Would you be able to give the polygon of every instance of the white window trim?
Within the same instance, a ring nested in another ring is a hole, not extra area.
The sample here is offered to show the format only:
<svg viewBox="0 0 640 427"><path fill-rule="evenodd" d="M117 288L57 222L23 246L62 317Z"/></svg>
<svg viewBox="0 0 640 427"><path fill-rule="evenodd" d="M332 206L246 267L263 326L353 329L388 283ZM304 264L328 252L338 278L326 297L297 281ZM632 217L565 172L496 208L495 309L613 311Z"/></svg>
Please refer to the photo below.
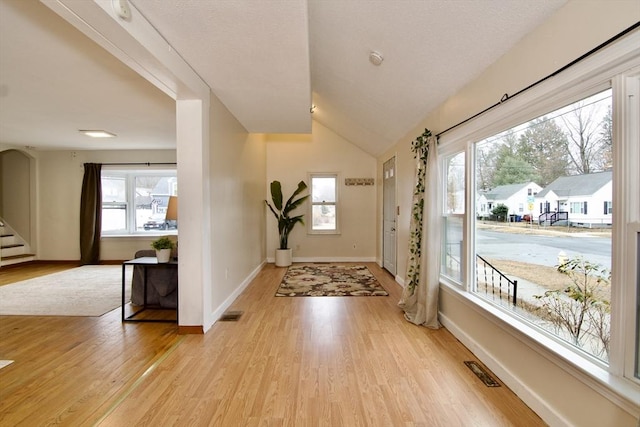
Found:
<svg viewBox="0 0 640 427"><path fill-rule="evenodd" d="M465 237L465 257L468 261L474 254L473 233L469 233L475 219L467 213L476 211L473 176L469 171L475 161L468 148L471 144L523 123L565 105L612 86L614 95L614 126L620 126L620 119L629 107L621 106L626 96L622 79L640 66L640 32L636 31L567 70L474 119L442 135L440 139L439 153L443 158L448 154L467 149L467 173ZM455 294L490 320L511 333L524 343L605 397L636 416L640 416L640 381L629 374L633 371L635 351L629 343L635 344L635 328L624 333L624 322L635 322L635 289L612 291L612 304L623 308L612 312L612 339L609 366L606 370L598 363L582 357L567 345L555 342L543 334L534 334L531 327L511 316L500 312L498 308L481 300L467 290L472 272L467 271L464 286L452 286L450 280L441 277L442 290ZM637 137L633 144L628 134L633 131L628 129L615 129L614 160L623 143L626 156L618 161L614 169L618 183L622 183L614 196L613 203L621 207L624 200L627 207L623 216L622 209L614 209L614 224L612 250L612 277L617 280L635 279L637 273L632 266L625 266L625 257L616 255L630 250L632 233L625 234L625 227L640 222L640 201L638 201L640 174L636 168L640 158Z"/></svg>
<svg viewBox="0 0 640 427"><path fill-rule="evenodd" d="M307 223L307 233L314 235L341 235L340 226L340 183L340 175L336 172L314 172L312 173L308 173L308 180L310 189L310 193L308 213L309 220ZM335 178L335 200L336 228L333 230L313 230L313 208L314 204L312 199L312 178Z"/></svg>

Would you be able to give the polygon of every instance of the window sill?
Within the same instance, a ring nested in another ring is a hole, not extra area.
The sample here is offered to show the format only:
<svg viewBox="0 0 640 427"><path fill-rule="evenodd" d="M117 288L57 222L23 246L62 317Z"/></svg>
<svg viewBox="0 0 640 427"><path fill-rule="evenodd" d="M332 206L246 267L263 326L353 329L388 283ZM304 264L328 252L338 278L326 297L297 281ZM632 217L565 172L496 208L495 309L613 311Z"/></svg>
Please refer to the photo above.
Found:
<svg viewBox="0 0 640 427"><path fill-rule="evenodd" d="M309 230L307 232L308 235L341 235L341 232L338 230L317 230L313 231Z"/></svg>
<svg viewBox="0 0 640 427"><path fill-rule="evenodd" d="M640 416L640 386L629 379L612 374L601 364L584 357L572 350L567 346L551 338L542 332L476 296L454 285L446 283L441 283L440 289L483 316L495 325L521 342L601 395L636 417Z"/></svg>
<svg viewBox="0 0 640 427"><path fill-rule="evenodd" d="M119 234L109 234L101 235L101 239L108 239L115 238L113 239L131 238L135 239L146 238L155 238L163 236L178 236L178 232L175 230L165 230L163 231L153 232L149 232L133 234L125 234L127 233Z"/></svg>

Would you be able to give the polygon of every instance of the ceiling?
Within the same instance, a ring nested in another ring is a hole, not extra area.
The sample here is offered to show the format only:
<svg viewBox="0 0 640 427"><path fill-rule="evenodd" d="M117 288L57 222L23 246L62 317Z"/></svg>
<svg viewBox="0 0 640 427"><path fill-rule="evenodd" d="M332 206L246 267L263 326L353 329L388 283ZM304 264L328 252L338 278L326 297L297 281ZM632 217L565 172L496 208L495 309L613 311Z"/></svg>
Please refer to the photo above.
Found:
<svg viewBox="0 0 640 427"><path fill-rule="evenodd" d="M439 0L130 0L132 4L154 27L206 83L250 133L309 133L314 119L376 157L413 128L434 109L508 51L521 38L551 16L566 0L527 1L509 0L461 1ZM44 149L175 149L175 104L173 100L94 43L44 5L34 0L0 0L0 143ZM77 130L98 128L117 134L117 138L98 140L81 135ZM377 51L385 58L379 67L369 62L370 51ZM311 104L317 107L311 115Z"/></svg>

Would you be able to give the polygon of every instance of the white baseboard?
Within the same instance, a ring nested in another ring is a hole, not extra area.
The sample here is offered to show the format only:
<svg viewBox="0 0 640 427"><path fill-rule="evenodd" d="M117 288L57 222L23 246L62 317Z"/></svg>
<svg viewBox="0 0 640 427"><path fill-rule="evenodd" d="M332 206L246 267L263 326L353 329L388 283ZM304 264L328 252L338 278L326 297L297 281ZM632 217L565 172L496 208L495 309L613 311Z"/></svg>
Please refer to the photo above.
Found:
<svg viewBox="0 0 640 427"><path fill-rule="evenodd" d="M565 426L572 425L545 402L539 395L530 389L508 370L498 363L492 354L446 316L439 312L439 319L442 325L448 330L461 342L486 366L505 384L524 402L546 422L551 426Z"/></svg>
<svg viewBox="0 0 640 427"><path fill-rule="evenodd" d="M258 274L265 264L265 262L262 262L247 276L227 299L210 314L212 321L211 326L217 322L224 313L233 303L238 297L247 287L251 282Z"/></svg>

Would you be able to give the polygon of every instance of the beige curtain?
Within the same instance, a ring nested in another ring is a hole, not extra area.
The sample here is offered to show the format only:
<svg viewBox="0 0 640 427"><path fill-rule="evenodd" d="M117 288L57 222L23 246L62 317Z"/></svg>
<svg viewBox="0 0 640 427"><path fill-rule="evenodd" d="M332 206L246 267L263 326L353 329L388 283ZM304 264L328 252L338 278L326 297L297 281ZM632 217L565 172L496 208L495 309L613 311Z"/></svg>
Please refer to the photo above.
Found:
<svg viewBox="0 0 640 427"><path fill-rule="evenodd" d="M81 265L92 264L99 264L100 258L101 211L101 164L84 163L84 174L82 186L80 213L80 239Z"/></svg>
<svg viewBox="0 0 640 427"><path fill-rule="evenodd" d="M405 286L399 305L404 310L406 319L413 323L435 329L440 327L438 320L438 300L441 245L441 202L439 181L440 177L437 150L437 139L430 131L426 130L412 145L416 160L416 183L413 199L413 205L410 229L410 237L409 258Z"/></svg>

